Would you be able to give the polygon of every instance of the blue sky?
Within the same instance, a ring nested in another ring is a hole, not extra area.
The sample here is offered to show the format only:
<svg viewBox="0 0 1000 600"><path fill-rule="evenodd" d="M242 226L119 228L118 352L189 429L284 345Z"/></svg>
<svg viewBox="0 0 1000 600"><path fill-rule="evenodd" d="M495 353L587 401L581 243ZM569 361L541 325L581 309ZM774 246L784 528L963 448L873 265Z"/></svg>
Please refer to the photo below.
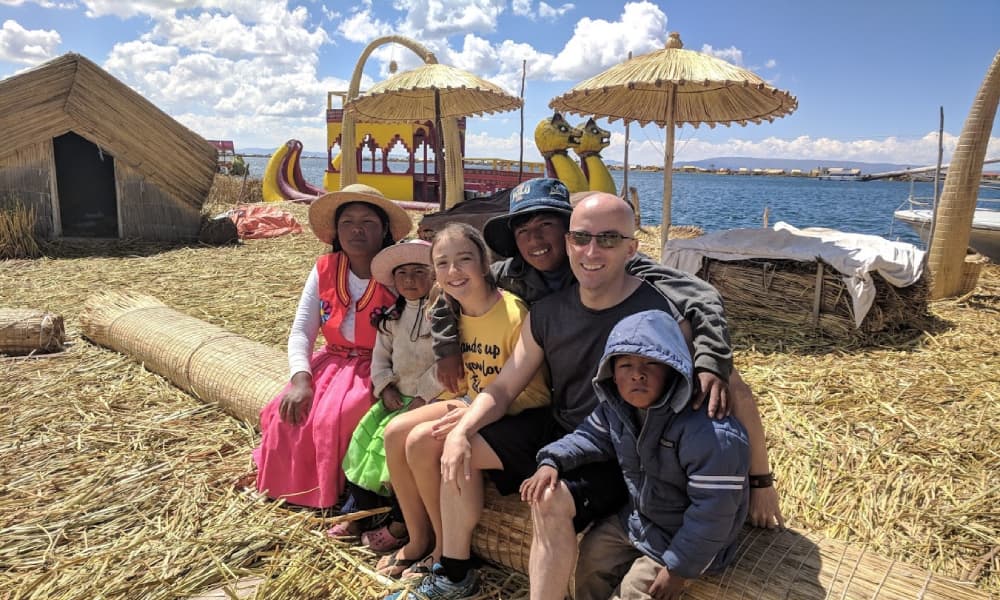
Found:
<svg viewBox="0 0 1000 600"><path fill-rule="evenodd" d="M668 31L679 31L687 49L705 51L753 70L770 83L797 96L800 108L790 116L760 125L692 129L689 125L677 130L677 163L719 156L837 159L922 165L936 161L938 106L944 106L946 161L955 145L965 118L990 63L1000 48L1000 1L962 0L949 4L926 0L813 2L795 1L748 2L736 0L614 3L601 1L475 0L264 1L255 0L0 0L0 79L70 51L84 54L204 137L234 139L238 147L276 147L289 138L302 139L306 150L324 151L326 91L345 90L361 52L371 39L392 33L408 36L431 48L441 62L464 68L518 93L523 59L528 65L525 104L525 159L539 159L531 138L535 124L552 113L547 103L579 82L624 59L629 51L639 54L662 47ZM468 120L467 156L518 156L519 113L512 112ZM417 65L415 55L398 45L377 50L367 62L362 88L387 77L387 62L397 60L402 70ZM633 127L630 163L662 164L663 129ZM624 146L621 126L602 124L615 133L603 156L621 160ZM1000 129L995 128L988 157L1000 156Z"/></svg>

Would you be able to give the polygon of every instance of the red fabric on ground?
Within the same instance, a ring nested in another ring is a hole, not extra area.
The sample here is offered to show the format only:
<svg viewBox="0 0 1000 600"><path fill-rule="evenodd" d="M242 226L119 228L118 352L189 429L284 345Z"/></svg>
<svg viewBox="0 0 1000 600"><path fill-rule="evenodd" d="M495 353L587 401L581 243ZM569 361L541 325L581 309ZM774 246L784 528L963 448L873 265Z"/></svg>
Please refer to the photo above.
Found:
<svg viewBox="0 0 1000 600"><path fill-rule="evenodd" d="M302 233L302 227L290 212L281 209L276 206L269 206L261 204L242 204L228 212L230 219L236 224L239 239L259 239L276 237L287 234Z"/></svg>

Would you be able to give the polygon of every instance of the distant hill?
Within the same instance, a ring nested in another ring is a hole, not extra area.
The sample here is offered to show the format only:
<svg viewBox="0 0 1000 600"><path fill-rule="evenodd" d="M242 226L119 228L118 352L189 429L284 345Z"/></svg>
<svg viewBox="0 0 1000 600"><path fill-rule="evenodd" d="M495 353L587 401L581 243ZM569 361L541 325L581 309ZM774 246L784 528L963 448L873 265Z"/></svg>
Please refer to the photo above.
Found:
<svg viewBox="0 0 1000 600"><path fill-rule="evenodd" d="M269 156L275 152L275 148L246 147L248 148L237 148L237 153L244 155ZM324 158L327 156L327 152L309 151L303 151L301 156L304 158Z"/></svg>
<svg viewBox="0 0 1000 600"><path fill-rule="evenodd" d="M695 161L675 161L675 168L687 165L703 168L713 169L726 168L734 170L743 167L750 169L758 168L765 169L783 169L787 171L798 169L807 172L813 169L836 167L861 169L862 173L870 174L924 166L886 163L872 163L856 161L805 159L766 158L736 157L718 157Z"/></svg>

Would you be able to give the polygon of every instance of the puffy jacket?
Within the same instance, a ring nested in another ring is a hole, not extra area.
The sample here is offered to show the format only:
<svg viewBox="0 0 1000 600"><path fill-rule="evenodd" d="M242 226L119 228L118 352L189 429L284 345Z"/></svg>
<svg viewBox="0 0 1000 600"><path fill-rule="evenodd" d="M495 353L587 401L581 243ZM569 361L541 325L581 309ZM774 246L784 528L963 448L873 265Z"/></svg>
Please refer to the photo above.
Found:
<svg viewBox="0 0 1000 600"><path fill-rule="evenodd" d="M721 569L733 558L736 538L746 517L748 505L749 442L744 428L735 418L710 419L704 409L695 411L687 407L692 394L692 361L678 324L663 311L643 311L622 320L611 332L593 385L600 401L593 413L573 432L539 450L538 464L549 464L563 473L590 462L618 459L631 497L621 514L622 524L635 547L681 577L694 578L706 571ZM614 384L612 358L621 354L635 354L666 364L676 372L663 397L648 408L642 422L637 426L637 412L621 398Z"/></svg>

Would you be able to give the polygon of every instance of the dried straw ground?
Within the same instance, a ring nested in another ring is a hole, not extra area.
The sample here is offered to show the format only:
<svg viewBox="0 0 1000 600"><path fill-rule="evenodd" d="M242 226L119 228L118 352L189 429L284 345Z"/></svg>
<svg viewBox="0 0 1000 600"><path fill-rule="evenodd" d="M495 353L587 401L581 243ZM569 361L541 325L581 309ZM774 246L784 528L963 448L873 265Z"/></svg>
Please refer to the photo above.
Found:
<svg viewBox="0 0 1000 600"><path fill-rule="evenodd" d="M43 259L0 262L0 307L45 309L65 316L69 346L65 353L46 358L0 359L0 598L172 598L193 596L246 577L263 577L259 598L380 598L387 588L370 575L371 555L326 541L321 532L331 522L313 513L291 511L233 489L232 482L251 468L249 453L257 438L254 429L181 392L126 357L81 340L78 317L81 302L93 292L111 288L152 294L172 307L258 341L283 347L303 279L323 245L306 234L227 247L168 247L134 243L48 245ZM913 329L882 338L877 346L851 347L734 326L738 365L756 391L770 439L771 454L786 517L791 525L862 545L877 554L903 559L952 577L975 581L978 587L1000 597L1000 437L1000 381L1000 267L988 266L977 290L963 299L932 304L935 320L923 331ZM490 570L487 587L490 598L526 598L524 578ZM660 232L651 230L643 241L656 242ZM303 206L289 207L305 223Z"/></svg>

